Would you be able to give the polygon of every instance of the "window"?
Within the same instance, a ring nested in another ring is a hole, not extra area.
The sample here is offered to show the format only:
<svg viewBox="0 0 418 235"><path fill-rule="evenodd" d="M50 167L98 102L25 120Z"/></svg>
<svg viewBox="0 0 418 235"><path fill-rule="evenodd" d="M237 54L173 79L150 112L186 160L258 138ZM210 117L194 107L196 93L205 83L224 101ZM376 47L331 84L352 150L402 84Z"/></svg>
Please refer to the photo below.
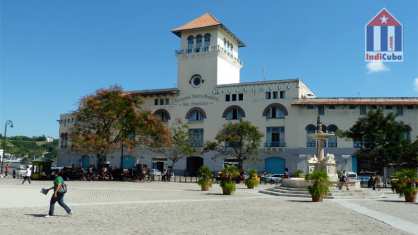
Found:
<svg viewBox="0 0 418 235"><path fill-rule="evenodd" d="M230 100L230 94L227 94L225 97L225 101L229 102Z"/></svg>
<svg viewBox="0 0 418 235"><path fill-rule="evenodd" d="M154 105L158 105L158 99L155 99L154 101Z"/></svg>
<svg viewBox="0 0 418 235"><path fill-rule="evenodd" d="M351 105L350 104L349 109L356 109L357 106L355 105Z"/></svg>
<svg viewBox="0 0 418 235"><path fill-rule="evenodd" d="M314 109L314 106L312 105L306 105L307 109Z"/></svg>
<svg viewBox="0 0 418 235"><path fill-rule="evenodd" d="M271 92L266 92L265 95L266 100L267 99L271 99Z"/></svg>
<svg viewBox="0 0 418 235"><path fill-rule="evenodd" d="M237 99L237 95L236 94L232 94L232 101L236 101Z"/></svg>
<svg viewBox="0 0 418 235"><path fill-rule="evenodd" d="M169 99L167 97L165 100L165 104L168 105L169 103Z"/></svg>
<svg viewBox="0 0 418 235"><path fill-rule="evenodd" d="M243 93L240 93L238 99L238 100L242 101L243 99Z"/></svg>
<svg viewBox="0 0 418 235"><path fill-rule="evenodd" d="M384 109L391 110L392 108L392 106L388 105L384 107L386 108Z"/></svg>
<svg viewBox="0 0 418 235"><path fill-rule="evenodd" d="M192 147L203 147L203 137L204 129L202 128L198 128L194 129L189 129L189 140Z"/></svg>
<svg viewBox="0 0 418 235"><path fill-rule="evenodd" d="M367 113L367 107L365 105L361 105L363 106L360 106L360 115L366 115Z"/></svg>
<svg viewBox="0 0 418 235"><path fill-rule="evenodd" d="M204 44L203 51L205 51L205 52L209 50L210 43L211 37L212 36L208 33L204 35Z"/></svg>
<svg viewBox="0 0 418 235"><path fill-rule="evenodd" d="M404 115L403 114L403 107L401 106L397 106L396 109L396 114L400 116Z"/></svg>
<svg viewBox="0 0 418 235"><path fill-rule="evenodd" d="M411 141L411 130L410 126L407 126L407 129L403 132L402 137L403 139L409 142Z"/></svg>
<svg viewBox="0 0 418 235"><path fill-rule="evenodd" d="M187 52L190 53L192 52L193 48L194 41L194 37L193 36L189 36L187 39L188 43Z"/></svg>
<svg viewBox="0 0 418 235"><path fill-rule="evenodd" d="M205 119L206 118L206 114L203 109L202 109L198 107L193 107L195 108L190 109L188 113L186 115L186 119L190 122L197 121L201 121Z"/></svg>
<svg viewBox="0 0 418 235"><path fill-rule="evenodd" d="M200 87L200 86L204 81L199 74L196 74L192 76L189 82L192 86L193 87L195 88Z"/></svg>
<svg viewBox="0 0 418 235"><path fill-rule="evenodd" d="M285 97L285 91L280 91L280 99L284 99Z"/></svg>
<svg viewBox="0 0 418 235"><path fill-rule="evenodd" d="M170 120L170 116L168 112L169 111L167 111L163 109L160 109L156 111L155 110L154 114L160 121L164 122L168 122Z"/></svg>
<svg viewBox="0 0 418 235"><path fill-rule="evenodd" d="M164 99L160 99L159 102L160 105L164 105Z"/></svg>
<svg viewBox="0 0 418 235"><path fill-rule="evenodd" d="M285 131L284 127L267 127L266 130L267 135L266 136L266 142L265 146L268 147L285 147L285 140L284 135Z"/></svg>
<svg viewBox="0 0 418 235"><path fill-rule="evenodd" d="M226 109L225 110L222 116L223 117L227 120L238 120L245 117L245 113L243 109L241 107L234 105L235 106L231 106Z"/></svg>
<svg viewBox="0 0 418 235"><path fill-rule="evenodd" d="M338 129L336 125L335 125L332 124L327 127L327 132L333 134L335 135L333 135L328 137L328 147L332 148L336 148L337 146L337 136L334 134L336 133Z"/></svg>
<svg viewBox="0 0 418 235"><path fill-rule="evenodd" d="M314 135L316 131L316 127L312 124L310 124L305 127L306 132L306 146L307 148L311 148L316 146L316 142L313 135Z"/></svg>
<svg viewBox="0 0 418 235"><path fill-rule="evenodd" d="M278 97L278 92L277 91L273 91L273 99L277 99Z"/></svg>
<svg viewBox="0 0 418 235"><path fill-rule="evenodd" d="M412 110L413 109L413 105L408 105L407 108L408 110Z"/></svg>
<svg viewBox="0 0 418 235"><path fill-rule="evenodd" d="M318 114L320 115L324 115L325 114L324 105L319 105L318 108Z"/></svg>
<svg viewBox="0 0 418 235"><path fill-rule="evenodd" d="M333 105L329 105L328 108L334 110L336 107Z"/></svg>
<svg viewBox="0 0 418 235"><path fill-rule="evenodd" d="M201 51L202 43L202 37L201 35L197 35L196 38L196 45L195 52L199 52Z"/></svg>
<svg viewBox="0 0 418 235"><path fill-rule="evenodd" d="M267 119L282 119L287 115L288 115L287 109L282 105L278 103L273 103L266 107L264 111L263 112L263 116L266 116Z"/></svg>

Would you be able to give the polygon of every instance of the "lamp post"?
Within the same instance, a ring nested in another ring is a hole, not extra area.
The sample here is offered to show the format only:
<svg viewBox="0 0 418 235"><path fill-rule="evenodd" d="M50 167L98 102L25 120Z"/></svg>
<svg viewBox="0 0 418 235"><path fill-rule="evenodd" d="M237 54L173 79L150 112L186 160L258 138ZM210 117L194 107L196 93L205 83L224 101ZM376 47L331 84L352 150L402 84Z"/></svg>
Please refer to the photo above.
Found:
<svg viewBox="0 0 418 235"><path fill-rule="evenodd" d="M12 129L13 127L13 122L10 120L6 120L5 125L4 131L3 148L3 152L1 158L1 169L0 171L2 175L3 173L3 166L4 158L6 151L6 142L7 128L9 125Z"/></svg>

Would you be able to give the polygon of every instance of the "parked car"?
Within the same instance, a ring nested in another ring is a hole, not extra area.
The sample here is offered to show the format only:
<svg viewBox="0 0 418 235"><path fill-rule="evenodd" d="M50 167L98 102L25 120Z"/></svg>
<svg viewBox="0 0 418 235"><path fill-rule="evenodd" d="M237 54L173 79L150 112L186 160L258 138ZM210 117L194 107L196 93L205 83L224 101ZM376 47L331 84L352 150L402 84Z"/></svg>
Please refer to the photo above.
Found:
<svg viewBox="0 0 418 235"><path fill-rule="evenodd" d="M357 173L353 172L347 172L346 175L349 181L352 181L357 180L358 176L357 177Z"/></svg>
<svg viewBox="0 0 418 235"><path fill-rule="evenodd" d="M161 176L162 174L160 170L156 169L151 169L150 171L150 175L153 176Z"/></svg>
<svg viewBox="0 0 418 235"><path fill-rule="evenodd" d="M278 183L283 179L284 175L285 174L268 174L263 176L262 176L261 180L265 182L266 183Z"/></svg>

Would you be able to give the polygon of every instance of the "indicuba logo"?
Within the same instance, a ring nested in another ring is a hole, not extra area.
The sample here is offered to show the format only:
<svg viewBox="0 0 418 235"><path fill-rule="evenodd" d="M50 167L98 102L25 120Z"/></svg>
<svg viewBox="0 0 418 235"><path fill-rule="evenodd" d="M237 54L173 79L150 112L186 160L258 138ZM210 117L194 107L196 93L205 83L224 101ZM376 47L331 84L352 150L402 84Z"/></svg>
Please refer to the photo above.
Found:
<svg viewBox="0 0 418 235"><path fill-rule="evenodd" d="M382 9L366 26L365 35L366 39L365 52L365 60L368 62L374 62L378 61L385 62L403 62L403 41L402 37L403 35L402 26L398 20L390 14L388 10Z"/></svg>

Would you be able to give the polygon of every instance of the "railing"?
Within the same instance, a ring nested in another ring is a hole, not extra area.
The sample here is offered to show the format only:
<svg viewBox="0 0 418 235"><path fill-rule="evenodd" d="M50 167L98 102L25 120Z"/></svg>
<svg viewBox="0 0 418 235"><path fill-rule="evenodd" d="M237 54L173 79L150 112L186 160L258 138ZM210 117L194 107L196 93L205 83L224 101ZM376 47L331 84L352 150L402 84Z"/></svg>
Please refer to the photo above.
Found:
<svg viewBox="0 0 418 235"><path fill-rule="evenodd" d="M185 49L175 50L175 54L178 55L183 55L198 54L214 52L219 52L229 57L235 61L236 62L242 65L242 61L241 61L236 57L234 56L232 52L229 51L218 45L214 45L207 47L205 46L197 48L198 47L189 48Z"/></svg>
<svg viewBox="0 0 418 235"><path fill-rule="evenodd" d="M277 141L273 141L271 142L267 142L265 143L265 147L286 147L286 143L284 142Z"/></svg>

